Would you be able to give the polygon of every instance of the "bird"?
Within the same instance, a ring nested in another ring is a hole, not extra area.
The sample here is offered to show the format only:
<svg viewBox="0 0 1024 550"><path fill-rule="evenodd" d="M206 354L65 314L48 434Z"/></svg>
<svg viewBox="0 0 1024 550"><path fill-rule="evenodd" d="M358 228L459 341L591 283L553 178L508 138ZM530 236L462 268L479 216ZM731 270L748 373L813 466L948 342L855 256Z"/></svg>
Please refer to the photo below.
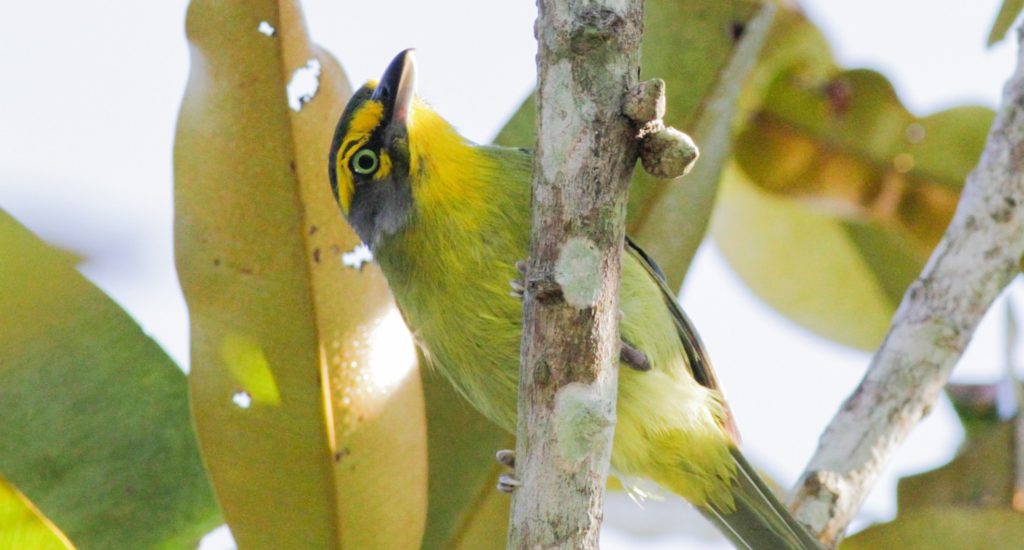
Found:
<svg viewBox="0 0 1024 550"><path fill-rule="evenodd" d="M378 81L369 81L353 94L338 121L330 148L328 170L331 190L343 216L371 251L427 364L441 373L470 404L500 428L515 434L523 303L509 285L521 277L516 263L527 256L530 234L532 154L529 150L476 144L467 139L415 93L416 65L411 49L397 54ZM806 549L822 547L788 512L740 452L738 431L706 351L694 327L677 302L655 262L627 237L621 267L619 333L622 346L611 466L621 479L648 479L691 502L740 549Z"/></svg>

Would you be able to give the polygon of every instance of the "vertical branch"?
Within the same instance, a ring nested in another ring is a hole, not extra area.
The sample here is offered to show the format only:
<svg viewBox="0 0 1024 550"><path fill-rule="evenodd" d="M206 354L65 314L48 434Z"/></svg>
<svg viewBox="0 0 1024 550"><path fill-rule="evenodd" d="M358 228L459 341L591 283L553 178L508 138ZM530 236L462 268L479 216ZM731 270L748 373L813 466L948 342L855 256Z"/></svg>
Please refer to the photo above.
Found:
<svg viewBox="0 0 1024 550"><path fill-rule="evenodd" d="M894 450L934 404L981 319L999 293L1020 272L1020 260L1024 251L1024 51L1020 52L1017 69L1004 88L1003 103L992 126L979 164L967 179L957 211L944 236L917 280L906 291L885 340L874 356L865 377L827 427L790 503L798 518L824 541L835 545Z"/></svg>
<svg viewBox="0 0 1024 550"><path fill-rule="evenodd" d="M621 109L628 90L637 82L643 16L642 0L540 0L537 25L539 90L537 146L534 164L532 239L525 281L523 347L519 390L516 470L521 483L513 499L509 544L511 548L596 548L614 427L619 348L618 327L618 292L628 182L638 155L634 128Z"/></svg>

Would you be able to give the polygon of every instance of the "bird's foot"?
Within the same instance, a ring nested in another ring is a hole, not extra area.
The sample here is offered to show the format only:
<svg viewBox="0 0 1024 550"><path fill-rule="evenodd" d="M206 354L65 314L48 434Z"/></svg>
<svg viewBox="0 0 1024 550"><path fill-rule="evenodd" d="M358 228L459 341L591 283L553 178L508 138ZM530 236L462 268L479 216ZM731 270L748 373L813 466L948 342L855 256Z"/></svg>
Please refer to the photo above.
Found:
<svg viewBox="0 0 1024 550"><path fill-rule="evenodd" d="M522 483L511 473L502 473L499 477L497 488L500 492L507 494L512 494ZM496 460L501 464L509 468L514 469L515 465L515 450L502 449L496 453Z"/></svg>

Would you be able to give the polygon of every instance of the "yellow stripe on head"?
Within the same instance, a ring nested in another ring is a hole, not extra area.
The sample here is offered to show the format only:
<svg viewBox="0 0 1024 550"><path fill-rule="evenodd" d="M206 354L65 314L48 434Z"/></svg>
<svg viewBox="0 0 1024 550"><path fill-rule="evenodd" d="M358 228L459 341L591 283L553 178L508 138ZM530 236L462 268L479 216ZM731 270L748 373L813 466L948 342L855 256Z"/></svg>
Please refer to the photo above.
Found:
<svg viewBox="0 0 1024 550"><path fill-rule="evenodd" d="M359 106L349 119L347 131L337 152L334 160L338 191L338 201L344 213L348 214L354 190L354 183L348 165L351 156L361 148L370 138L373 133L381 124L384 113L384 105L378 101L369 99ZM371 80L363 88L373 90L376 86L376 82Z"/></svg>
<svg viewBox="0 0 1024 550"><path fill-rule="evenodd" d="M379 181L389 175L391 171L392 164L390 155L385 151L381 151L379 158L379 166L373 177L373 181Z"/></svg>
<svg viewBox="0 0 1024 550"><path fill-rule="evenodd" d="M365 138L379 126L384 112L384 107L381 102L374 100L367 100L353 115L350 122L347 136L349 140L354 139Z"/></svg>

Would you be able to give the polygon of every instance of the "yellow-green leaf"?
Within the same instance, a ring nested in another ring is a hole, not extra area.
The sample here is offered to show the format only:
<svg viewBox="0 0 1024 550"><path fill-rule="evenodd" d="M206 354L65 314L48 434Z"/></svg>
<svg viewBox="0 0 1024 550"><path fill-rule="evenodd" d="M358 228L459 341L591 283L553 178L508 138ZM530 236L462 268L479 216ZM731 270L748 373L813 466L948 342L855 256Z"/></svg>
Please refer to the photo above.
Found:
<svg viewBox="0 0 1024 550"><path fill-rule="evenodd" d="M672 182L656 180L639 169L631 182L628 231L660 264L673 287L678 288L704 235L717 189L720 172L730 150L733 113L742 82L753 65L770 25L773 9L751 0L710 1L706 0L653 0L646 3L645 31L642 53L643 78L661 78L666 81L667 123L691 134L701 151L701 156L692 174ZM499 144L532 147L534 142L534 105L532 96L527 99L495 140Z"/></svg>
<svg viewBox="0 0 1024 550"><path fill-rule="evenodd" d="M961 107L919 119L905 110L888 81L874 71L836 72L813 27L801 16L786 11L779 25L793 32L774 32L752 86L764 93L760 102L748 95L749 119L737 139L735 157L739 170L729 170L714 224L714 236L727 260L747 284L775 309L818 334L847 345L871 350L878 344L900 299L942 234L954 210L963 181L979 156L993 114L987 108Z"/></svg>
<svg viewBox="0 0 1024 550"><path fill-rule="evenodd" d="M241 548L411 548L420 546L426 516L427 450L423 397L411 339L390 299L381 274L372 264L350 268L342 258L359 244L332 199L326 171L328 144L351 89L336 61L310 43L297 2L288 0L230 1L193 0L185 24L192 51L192 68L181 110L175 146L176 260L190 312L192 344L191 398L204 457L227 520Z"/></svg>
<svg viewBox="0 0 1024 550"><path fill-rule="evenodd" d="M44 550L61 550L74 548L66 536L44 516L38 510L27 498L5 480L0 477L0 548Z"/></svg>
<svg viewBox="0 0 1024 550"><path fill-rule="evenodd" d="M941 236L955 206L964 178L977 161L993 114L984 108L960 108L919 120L904 109L887 79L872 71L856 70L841 73L822 81L807 82L800 73L787 72L780 75L770 89L762 110L755 115L737 139L736 159L754 183L779 194L813 203L819 209L841 219L871 223L900 234L925 257Z"/></svg>
<svg viewBox="0 0 1024 550"><path fill-rule="evenodd" d="M15 485L81 548L190 548L221 519L201 463L188 412L186 380L182 372L124 311L74 269L73 256L48 246L0 210L0 247L5 257L0 263L0 473Z"/></svg>
<svg viewBox="0 0 1024 550"><path fill-rule="evenodd" d="M1024 8L1024 0L1003 0L1002 4L991 29L987 41L987 45L991 46L1001 41L1012 26Z"/></svg>

